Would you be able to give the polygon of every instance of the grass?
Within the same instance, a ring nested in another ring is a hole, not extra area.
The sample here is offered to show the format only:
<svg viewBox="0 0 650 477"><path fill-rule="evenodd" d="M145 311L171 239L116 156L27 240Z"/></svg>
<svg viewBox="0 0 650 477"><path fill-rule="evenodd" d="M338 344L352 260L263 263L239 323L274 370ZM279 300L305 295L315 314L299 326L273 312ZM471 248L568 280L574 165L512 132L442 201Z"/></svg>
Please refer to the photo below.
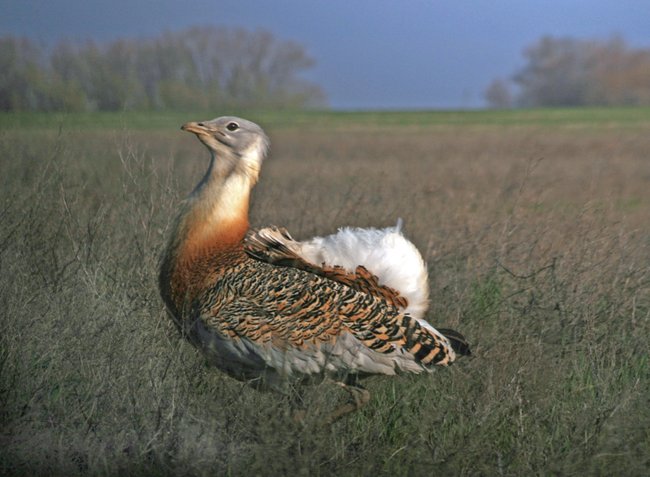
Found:
<svg viewBox="0 0 650 477"><path fill-rule="evenodd" d="M353 127L359 129L404 126L418 127L495 126L541 126L553 128L580 127L585 128L620 127L646 128L650 126L650 108L635 107L601 108L588 108L544 109L530 110L407 111L252 111L222 111L219 115L233 114L249 118L265 126L277 129L297 128L319 131L325 129ZM125 112L103 113L0 113L0 129L55 129L59 128L89 130L124 129L133 130L173 130L186 122L188 117L208 119L216 116L214 111L197 112Z"/></svg>
<svg viewBox="0 0 650 477"><path fill-rule="evenodd" d="M650 464L650 365L648 357L650 330L650 179L647 156L650 140L647 110L528 111L524 112L263 114L274 146L253 196L252 224L282 224L299 238L331 232L343 224L386 226L403 217L407 234L425 255L431 275L431 323L461 330L473 344L474 357L431 375L367 380L373 399L365 409L325 430L317 427L319 419L345 395L323 384L307 392L309 411L304 427L292 424L286 403L275 394L259 393L209 367L195 349L180 338L164 312L156 287L157 262L179 200L188 192L206 167L207 154L193 137L177 130L179 123L206 115L78 115L59 121L48 115L0 115L0 310L0 423L0 473L7 475L57 474L62 475L249 475L433 475L647 475Z"/></svg>

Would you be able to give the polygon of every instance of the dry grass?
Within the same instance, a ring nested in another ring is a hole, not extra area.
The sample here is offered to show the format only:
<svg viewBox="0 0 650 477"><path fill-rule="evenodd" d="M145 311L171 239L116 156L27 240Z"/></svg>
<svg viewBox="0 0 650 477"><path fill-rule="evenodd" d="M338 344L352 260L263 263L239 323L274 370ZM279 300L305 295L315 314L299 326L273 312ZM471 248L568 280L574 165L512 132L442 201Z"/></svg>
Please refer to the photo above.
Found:
<svg viewBox="0 0 650 477"><path fill-rule="evenodd" d="M650 315L650 133L646 127L630 129L608 125L590 128L470 126L391 127L270 130L274 148L253 199L252 223L286 225L298 238L331 232L343 224L386 226L403 217L407 233L425 254L431 274L431 323L460 329L474 345L474 357L430 376L369 379L372 403L364 410L323 431L315 424L342 394L322 385L308 393L309 414L304 428L291 424L285 403L278 396L256 392L206 366L198 352L180 338L165 315L156 287L156 264L178 201L200 177L208 157L195 139L174 130L127 131L99 130L85 132L18 129L0 133L0 201L1 416L1 474L296 475L522 475L539 474L646 475L650 464L649 354Z"/></svg>

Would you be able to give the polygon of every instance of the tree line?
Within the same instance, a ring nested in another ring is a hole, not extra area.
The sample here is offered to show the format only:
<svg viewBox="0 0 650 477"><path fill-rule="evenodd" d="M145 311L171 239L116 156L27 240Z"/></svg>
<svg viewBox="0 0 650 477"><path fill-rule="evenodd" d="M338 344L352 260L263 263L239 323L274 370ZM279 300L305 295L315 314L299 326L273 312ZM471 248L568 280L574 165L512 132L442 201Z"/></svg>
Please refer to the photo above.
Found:
<svg viewBox="0 0 650 477"><path fill-rule="evenodd" d="M495 79L485 91L485 99L491 107L498 108L517 107L590 106L633 106L650 105L650 48L630 48L623 39L617 38L601 41L548 37L542 38L524 50L525 65L508 79Z"/></svg>
<svg viewBox="0 0 650 477"><path fill-rule="evenodd" d="M319 86L301 78L300 74L314 65L314 61L299 43L276 39L270 32L210 27L195 27L177 32L168 32L151 39L122 39L106 43L61 41L51 49L27 39L8 36L0 38L0 111L83 111L216 109L221 107L296 108L323 105L326 97Z"/></svg>

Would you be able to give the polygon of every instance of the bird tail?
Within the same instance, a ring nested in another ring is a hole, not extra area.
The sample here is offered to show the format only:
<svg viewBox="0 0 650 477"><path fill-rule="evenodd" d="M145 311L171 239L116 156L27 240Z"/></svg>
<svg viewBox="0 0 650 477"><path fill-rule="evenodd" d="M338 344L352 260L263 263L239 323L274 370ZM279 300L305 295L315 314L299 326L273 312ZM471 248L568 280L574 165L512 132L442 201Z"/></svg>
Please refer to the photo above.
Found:
<svg viewBox="0 0 650 477"><path fill-rule="evenodd" d="M451 329L441 328L436 328L438 332L444 335L449 341L455 353L464 356L470 356L471 354L470 346L468 342L462 334L456 331Z"/></svg>
<svg viewBox="0 0 650 477"><path fill-rule="evenodd" d="M419 251L402 233L403 220L399 219L396 226L381 229L348 227L341 228L337 233L321 237L317 237L294 243L299 246L293 250L311 263L333 267L339 266L350 272L355 272L358 266L362 266L369 272L376 277L379 284L396 290L406 301L406 305L402 308L413 317L423 318L429 306L429 292L427 267Z"/></svg>

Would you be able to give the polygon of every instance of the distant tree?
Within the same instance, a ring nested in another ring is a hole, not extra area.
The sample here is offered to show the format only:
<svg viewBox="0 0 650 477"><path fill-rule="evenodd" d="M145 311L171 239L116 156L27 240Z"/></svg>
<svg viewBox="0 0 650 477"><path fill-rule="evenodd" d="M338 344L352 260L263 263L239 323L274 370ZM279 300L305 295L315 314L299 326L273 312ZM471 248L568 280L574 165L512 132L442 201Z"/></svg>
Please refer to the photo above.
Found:
<svg viewBox="0 0 650 477"><path fill-rule="evenodd" d="M61 85L60 88L65 89L65 92L61 92L57 97L64 97L64 106L58 109L64 109L76 111L88 109L89 104L88 93L92 88L91 67L85 60L80 53L80 49L68 42L61 42L51 51L50 58L50 74L54 81Z"/></svg>
<svg viewBox="0 0 650 477"><path fill-rule="evenodd" d="M618 105L650 105L650 49L630 49L621 38L613 38L607 41L594 41L565 38L544 37L524 51L526 65L513 76L513 81L518 87L519 92L514 102L519 105L528 107L547 106ZM501 87L496 80L488 89L493 99L499 99Z"/></svg>
<svg viewBox="0 0 650 477"><path fill-rule="evenodd" d="M303 107L323 104L324 96L319 87L300 79L300 73L313 66L314 62L306 53L303 47L295 42L277 40L271 33L263 31L250 32L242 29L219 29L208 27L201 28L196 27L175 35L169 34L168 38L182 45L183 55L192 60L190 69L198 87L209 93L208 102L213 105L244 106Z"/></svg>
<svg viewBox="0 0 650 477"><path fill-rule="evenodd" d="M616 38L599 46L593 54L593 86L590 90L589 102L594 103L612 105L650 105L650 49L628 49L623 40Z"/></svg>
<svg viewBox="0 0 650 477"><path fill-rule="evenodd" d="M485 91L484 96L490 108L497 109L506 109L512 107L513 101L512 94L507 82L502 79L495 79L487 88Z"/></svg>
<svg viewBox="0 0 650 477"><path fill-rule="evenodd" d="M229 107L284 108L299 108L324 104L325 96L319 87L300 78L301 73L315 64L301 45L291 41L279 40L268 32L210 27L196 27L178 32L168 32L149 40L118 40L106 44L61 42L46 54L31 41L8 37L0 39L0 110L47 110L196 109Z"/></svg>
<svg viewBox="0 0 650 477"><path fill-rule="evenodd" d="M519 85L521 92L520 101L523 106L559 106L568 105L577 106L587 104L589 81L593 64L592 57L593 44L568 38L560 38L544 37L539 42L525 50L524 55L527 59L527 65L514 76L514 81Z"/></svg>
<svg viewBox="0 0 650 477"><path fill-rule="evenodd" d="M44 80L41 67L42 50L29 40L10 37L0 38L0 81L0 110L7 111L21 109L32 109L38 107L42 100L45 93Z"/></svg>

